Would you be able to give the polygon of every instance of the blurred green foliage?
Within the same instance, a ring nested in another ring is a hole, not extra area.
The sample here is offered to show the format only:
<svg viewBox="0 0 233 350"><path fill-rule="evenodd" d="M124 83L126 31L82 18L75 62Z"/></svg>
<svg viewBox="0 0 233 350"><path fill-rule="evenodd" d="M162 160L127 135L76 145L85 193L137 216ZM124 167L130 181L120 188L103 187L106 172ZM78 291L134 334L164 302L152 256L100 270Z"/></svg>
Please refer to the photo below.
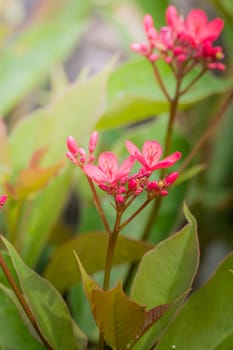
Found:
<svg viewBox="0 0 233 350"><path fill-rule="evenodd" d="M65 140L68 135L73 135L81 146L86 146L91 132L97 128L100 133L100 143L97 150L113 150L123 159L125 155L124 140L129 139L140 147L146 139L157 139L163 146L167 117L168 105L155 81L149 64L142 59L132 58L128 43L142 37L142 14L152 12L156 25L164 25L164 13L169 1L159 0L134 0L128 1L60 0L59 5L54 0L46 7L40 6L19 24L4 23L0 29L0 111L4 119L0 125L1 144L0 157L0 193L8 192L9 198L0 220L1 230L10 242L8 248L13 262L19 259L14 247L30 267L43 274L49 266L54 268L54 275L44 274L58 286L61 270L56 266L58 254L72 250L77 242L82 241L80 256L92 253L85 249L89 235L85 232L92 232L94 243L90 250L99 244L96 231L103 232L103 227L96 213L87 184L81 177L79 170L65 161ZM226 251L232 250L233 242L232 232L233 186L232 108L233 72L232 58L233 6L228 0L210 0L211 11L225 20L225 28L220 41L224 48L227 69L219 76L207 74L182 98L172 141L172 151L181 150L184 160L211 123L216 119L216 126L187 169L181 175L179 184L171 190L169 196L165 198L149 240L154 244L166 238L183 224L184 219L181 210L183 200L187 201L198 222L202 256L215 240L223 243ZM216 303L227 312L223 315L213 313L213 326L207 334L208 349L231 350L232 331L229 326L233 316L228 313L228 304L232 289L231 273L226 276L226 269L233 268L231 255L225 261L211 280L191 298L164 336L158 348L162 350L176 343L178 349L186 349L192 337L206 328L208 321L196 313L195 307L203 311L207 305L209 310L214 308L219 295L224 296ZM38 350L43 348L26 322L19 317L18 305L4 278L0 275L0 319L7 331L0 334L0 348L5 350L10 341L12 350L21 348ZM125 228L116 260L116 265L140 259L148 247L129 240L140 238L148 216L149 207ZM93 322L89 306L79 284L70 290L69 286L80 278L77 271L77 278L62 284L61 290L66 287L67 298L72 314L94 343L97 339L96 327ZM45 288L43 280L20 261L21 272L13 268L19 277L22 272L31 276L32 284L23 287L26 295L32 286L38 282L40 297L32 292L32 304L37 297L50 307L50 301L43 299L43 290L55 292L49 281ZM42 149L46 150L38 165L45 177L26 177L27 189L21 189L22 196L17 195L21 173L29 170L33 155L40 153ZM105 253L101 244L97 254L85 259L85 269L90 273L102 269ZM174 90L174 81L165 64L159 62L159 69L170 92ZM128 265L114 267L112 284L127 275ZM67 316L72 347L76 349L75 340L77 331L68 312L64 311ZM187 263L182 254L174 264L178 278L182 278L180 271L185 264L184 274L188 272ZM99 193L110 221L114 222L114 212L104 195ZM88 70L93 62L106 67L90 78ZM226 338L215 327L225 316ZM137 282L139 271L132 292L133 299L138 301L135 290L147 282ZM191 325L186 333L178 336L177 329L181 329L182 322ZM147 268L159 278L156 261ZM97 28L101 27L105 35L90 39ZM173 289L176 298L190 287L188 281L179 293ZM56 347L58 335L52 333L47 335ZM170 301L171 284L165 294L163 303ZM58 263L68 268L63 273L68 275L70 266L66 266L66 256ZM140 251L124 253L126 248L135 245ZM77 334L82 340L80 344L85 348L85 338L79 329ZM77 209L69 200L71 192L77 201ZM185 255L195 251L187 244L184 249ZM162 262L166 265L169 253L164 253ZM90 52L92 60L87 60L84 51ZM208 300L214 288L216 299ZM154 342L154 335L148 334L149 343ZM79 62L79 69L73 67L71 62ZM57 311L56 306L51 315L51 323ZM111 60L106 64L106 51ZM69 222L69 212L75 219ZM72 275L76 270L71 263ZM43 317L38 315L44 328ZM93 46L97 51L87 51ZM57 293L58 303L63 303ZM193 277L193 271L189 276L189 282ZM147 265L145 257L142 264ZM103 55L97 55L99 49Z"/></svg>

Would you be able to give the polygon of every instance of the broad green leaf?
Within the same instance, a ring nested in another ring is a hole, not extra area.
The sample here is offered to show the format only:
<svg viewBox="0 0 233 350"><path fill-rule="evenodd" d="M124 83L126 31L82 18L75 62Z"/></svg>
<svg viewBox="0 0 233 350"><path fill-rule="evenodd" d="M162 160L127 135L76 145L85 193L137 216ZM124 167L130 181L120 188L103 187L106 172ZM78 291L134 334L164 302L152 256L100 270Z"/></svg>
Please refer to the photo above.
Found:
<svg viewBox="0 0 233 350"><path fill-rule="evenodd" d="M0 322L1 326L0 337L0 350L17 350L21 349L28 350L43 350L44 346L31 335L26 324L22 320L16 307L7 293L5 293L5 288L3 292L0 284ZM10 289L8 293L13 293Z"/></svg>
<svg viewBox="0 0 233 350"><path fill-rule="evenodd" d="M145 58L139 59L125 63L112 74L108 84L108 102L106 110L98 124L98 128L110 128L131 123L168 111L169 106L154 77L152 68ZM189 90L181 99L179 104L179 108L185 108L211 95L225 92L233 86L233 79L219 79L207 73L196 83ZM162 61L158 61L158 67L164 83L168 90L170 95L174 96L175 82L174 77L168 65ZM185 78L183 87L186 87L189 82L193 80L197 73L195 69Z"/></svg>
<svg viewBox="0 0 233 350"><path fill-rule="evenodd" d="M73 4L73 16L66 19L62 11L54 20L46 21L36 26L29 29L21 34L16 40L9 44L5 50L1 53L0 64L0 82L1 104L0 111L4 115L12 109L21 99L25 97L27 93L45 78L54 65L64 59L70 52L83 32L84 28L84 24Z"/></svg>
<svg viewBox="0 0 233 350"><path fill-rule="evenodd" d="M75 250L79 258L82 262L89 274L99 271L104 270L108 237L107 233L95 232L88 232L90 233L85 233L63 244L62 246L58 247L52 259L45 272L45 277L52 283L53 283L58 290L63 291L71 286L71 285L80 280L80 275L78 272L75 260L73 254L73 250ZM138 260L150 249L154 246L148 243L138 241L119 235L116 246L113 264L117 265ZM98 249L96 249L96 245L98 245Z"/></svg>
<svg viewBox="0 0 233 350"><path fill-rule="evenodd" d="M85 145L103 109L105 97L106 84L112 65L109 65L105 70L89 80L84 82L75 82L64 91L63 94L56 98L49 108L43 109L34 113L17 125L11 134L10 142L9 146L12 165L15 177L21 169L26 167L30 160L33 152L38 149L43 147L48 146L48 151L43 162L43 166L48 166L65 158L66 147L65 142L67 136L72 135L77 138L79 145ZM30 203L30 215L27 219L27 225L23 229L24 236L22 254L26 262L31 265L35 264L53 226L60 212L64 205L70 185L72 175L71 170L80 171L71 164L63 173L56 177L45 190L37 195L33 202Z"/></svg>
<svg viewBox="0 0 233 350"><path fill-rule="evenodd" d="M233 277L229 269L233 268L233 254L230 254L219 267L216 272L206 284L194 293L186 303L180 313L168 328L159 343L156 349L160 350L171 349L184 350L188 349L193 350L232 350L233 332L233 316L232 307L233 285Z"/></svg>
<svg viewBox="0 0 233 350"><path fill-rule="evenodd" d="M146 305L147 310L157 305L166 304L181 298L187 293L192 284L197 268L199 260L199 255L195 219L184 205L184 211L188 224L179 232L158 244L155 248L147 253L142 259L132 285L131 292L131 298L141 305ZM151 332L146 333L144 337L135 345L134 349L146 349L153 344L163 328L168 324L176 307L174 307L171 313L167 313L153 328Z"/></svg>
<svg viewBox="0 0 233 350"><path fill-rule="evenodd" d="M61 296L49 282L42 278L29 268L24 263L13 247L5 238L1 237L1 238L9 253L20 283L21 287L41 331L44 336L50 344L53 347L57 350L72 349L80 350L85 348L85 337L80 330L78 336L76 335L77 327L74 332L73 323L67 307Z"/></svg>
<svg viewBox="0 0 233 350"><path fill-rule="evenodd" d="M104 336L106 342L110 345L112 349L123 350L127 348L127 345L131 343L137 336L140 332L145 321L146 315L145 307L138 305L127 297L123 291L120 283L118 283L116 287L110 291L96 290L92 291L91 299L94 312L95 319Z"/></svg>

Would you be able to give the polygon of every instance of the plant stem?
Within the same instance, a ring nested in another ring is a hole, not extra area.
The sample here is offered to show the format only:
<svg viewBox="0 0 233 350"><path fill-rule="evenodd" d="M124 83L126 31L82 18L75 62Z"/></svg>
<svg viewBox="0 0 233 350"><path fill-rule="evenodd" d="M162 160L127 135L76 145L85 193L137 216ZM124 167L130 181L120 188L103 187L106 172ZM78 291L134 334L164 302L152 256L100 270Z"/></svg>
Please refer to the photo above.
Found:
<svg viewBox="0 0 233 350"><path fill-rule="evenodd" d="M134 219L144 208L148 205L151 200L152 199L147 199L132 215L121 224L119 229L120 231Z"/></svg>
<svg viewBox="0 0 233 350"><path fill-rule="evenodd" d="M23 295L17 285L10 271L1 254L0 252L0 265L5 275L15 294L17 298L24 310L29 319L40 338L43 343L48 350L53 350L53 349L44 337L40 330L32 313Z"/></svg>
<svg viewBox="0 0 233 350"><path fill-rule="evenodd" d="M175 94L174 98L170 101L170 105L169 118L166 135L165 140L164 153L164 157L167 157L170 151L171 142L173 127L176 115L178 104L180 94L180 90L182 79L183 78L179 78L177 81ZM143 233L142 238L143 240L147 240L150 234L153 224L155 221L158 215L162 202L162 197L157 197L153 204L153 206L149 215L149 217ZM166 170L165 168L161 170L160 178L161 176L162 178L165 174Z"/></svg>
<svg viewBox="0 0 233 350"><path fill-rule="evenodd" d="M204 74L207 70L207 68L203 68L189 84L181 91L180 90L179 97L185 94L196 82L196 81L200 79L203 74L204 76Z"/></svg>
<svg viewBox="0 0 233 350"><path fill-rule="evenodd" d="M153 64L152 65L155 77L164 95L168 101L170 104L171 102L171 97L170 97L166 88L162 80L159 72L155 62L149 62Z"/></svg>
<svg viewBox="0 0 233 350"><path fill-rule="evenodd" d="M108 290L109 284L110 276L113 260L114 253L117 239L119 231L120 231L120 222L122 214L122 212L117 212L117 215L115 223L114 228L110 236L109 235L108 244L106 257L104 275L103 290Z"/></svg>
<svg viewBox="0 0 233 350"><path fill-rule="evenodd" d="M117 213L115 222L113 230L110 234L108 238L108 243L106 256L104 273L103 290L108 290L113 260L118 234L120 231L120 223L123 212L124 211L118 210L117 209ZM103 350L105 346L103 335L100 333L99 338L98 350Z"/></svg>
<svg viewBox="0 0 233 350"><path fill-rule="evenodd" d="M233 97L233 90L230 90L228 94L224 96L220 103L219 107L216 112L209 126L204 132L201 136L199 140L192 149L191 151L179 168L178 171L181 172L188 166L194 157L200 149L210 136L217 126L228 107Z"/></svg>
<svg viewBox="0 0 233 350"><path fill-rule="evenodd" d="M162 198L164 197L159 196L154 200L152 209L149 215L149 217L145 226L143 234L141 239L145 241L147 241L149 237L153 223L154 223L157 217L162 203Z"/></svg>
<svg viewBox="0 0 233 350"><path fill-rule="evenodd" d="M98 212L105 228L109 235L111 235L111 230L109 226L108 222L106 218L100 202L99 198L92 180L87 176L86 177L87 179L93 195L95 205Z"/></svg>

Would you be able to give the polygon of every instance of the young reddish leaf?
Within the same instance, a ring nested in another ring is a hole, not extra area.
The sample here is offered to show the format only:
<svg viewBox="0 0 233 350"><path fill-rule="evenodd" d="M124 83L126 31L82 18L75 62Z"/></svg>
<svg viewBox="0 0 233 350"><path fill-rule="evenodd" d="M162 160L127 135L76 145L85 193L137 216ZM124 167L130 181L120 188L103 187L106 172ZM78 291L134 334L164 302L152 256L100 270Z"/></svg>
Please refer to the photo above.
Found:
<svg viewBox="0 0 233 350"><path fill-rule="evenodd" d="M55 177L64 165L63 161L49 167L43 168L34 166L38 159L32 159L32 163L30 163L29 167L21 171L19 175L19 178L15 185L12 185L8 183L5 184L6 189L13 195L15 199L19 199L23 200L31 194L36 192L46 187L51 180ZM39 155L38 153L38 157L40 157Z"/></svg>
<svg viewBox="0 0 233 350"><path fill-rule="evenodd" d="M129 299L123 291L120 282L115 288L109 291L97 290L93 290L91 295L92 307L95 319L98 326L101 330L106 341L113 349L123 350L133 342L139 335L142 329L146 319L146 312L145 307L139 305Z"/></svg>
<svg viewBox="0 0 233 350"><path fill-rule="evenodd" d="M83 285L87 296L89 300L90 304L91 302L91 295L93 290L99 289L99 287L95 281L88 275L81 262L78 256L74 250L74 254L77 261L81 276Z"/></svg>
<svg viewBox="0 0 233 350"><path fill-rule="evenodd" d="M133 301L123 292L121 283L118 283L116 287L109 291L105 291L99 288L96 282L88 275L75 251L74 253L77 260L84 288L91 307L94 318L106 341L113 349L123 350L132 346L140 336L144 334L156 321L160 319L170 306L168 305L160 305L147 312L144 306L141 306Z"/></svg>
<svg viewBox="0 0 233 350"><path fill-rule="evenodd" d="M55 252L45 272L45 277L54 284L57 289L62 292L78 281L80 281L80 275L77 269L74 257L72 252L75 250L78 256L90 274L103 270L104 268L108 236L106 233L98 232L85 232L59 246ZM154 247L152 244L131 239L122 235L120 235L117 240L113 263L115 265L132 262L141 259L146 252ZM96 249L96 244L98 244L98 249ZM63 264L65 260L67 264ZM61 274L64 278L60 278Z"/></svg>
<svg viewBox="0 0 233 350"><path fill-rule="evenodd" d="M30 194L42 189L48 185L49 181L50 181L56 176L63 166L64 162L62 161L52 166L45 168L29 168L22 171L21 170L19 181L17 185L16 184L17 188L18 195L22 198L22 197L26 197Z"/></svg>
<svg viewBox="0 0 233 350"><path fill-rule="evenodd" d="M48 147L46 146L44 147L42 147L36 150L33 154L29 163L29 167L32 168L37 168L41 162L43 157L44 157L48 149Z"/></svg>
<svg viewBox="0 0 233 350"><path fill-rule="evenodd" d="M164 315L169 308L170 308L171 304L163 304L153 308L147 312L145 321L140 335L144 334L148 329Z"/></svg>

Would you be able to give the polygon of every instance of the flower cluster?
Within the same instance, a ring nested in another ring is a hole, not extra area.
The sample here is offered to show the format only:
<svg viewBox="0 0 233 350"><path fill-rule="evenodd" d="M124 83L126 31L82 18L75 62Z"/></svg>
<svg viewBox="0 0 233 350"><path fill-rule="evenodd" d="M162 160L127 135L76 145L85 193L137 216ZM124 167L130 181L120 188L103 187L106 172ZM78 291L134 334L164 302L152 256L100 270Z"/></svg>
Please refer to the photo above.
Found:
<svg viewBox="0 0 233 350"><path fill-rule="evenodd" d="M187 67L192 67L197 64L201 64L204 69L215 69L222 70L226 67L219 61L223 58L223 52L221 46L213 46L213 42L218 38L223 28L224 24L223 20L216 18L209 22L206 14L202 10L194 9L189 12L186 18L180 17L175 6L172 5L167 8L166 15L166 26L157 31L154 25L152 17L150 15L146 15L144 19L144 27L148 41L148 44L140 44L136 43L132 44L131 49L145 56L152 62L160 58L161 58L171 65L175 72L178 72L185 67L187 73Z"/></svg>
<svg viewBox="0 0 233 350"><path fill-rule="evenodd" d="M69 151L66 155L70 160L81 168L87 176L91 179L104 191L113 196L117 203L125 203L125 201L135 197L141 192L146 191L149 199L152 199L157 196L164 196L168 194L167 190L178 177L178 173L174 172L166 176L165 178L158 181L150 180L152 173L156 170L173 166L181 157L181 152L176 152L162 160L160 160L162 153L161 145L156 141L146 141L143 146L142 153L131 141L126 141L126 147L129 152L128 158L120 165L115 154L108 151L104 152L99 155L97 166L91 163L94 159L93 154L96 145L98 134L94 132L90 140L95 140L93 148L91 153L89 148L89 156L82 157L86 152L82 149L81 153L74 139L70 136L67 140L67 144ZM131 169L136 161L140 163L140 168L136 174L130 175Z"/></svg>
<svg viewBox="0 0 233 350"><path fill-rule="evenodd" d="M69 159L75 164L82 168L85 163L90 163L94 161L94 156L93 154L95 150L98 140L98 132L94 131L91 136L89 141L88 152L88 153L82 148L78 146L76 140L71 136L68 137L66 141L68 151L66 154L67 158Z"/></svg>

